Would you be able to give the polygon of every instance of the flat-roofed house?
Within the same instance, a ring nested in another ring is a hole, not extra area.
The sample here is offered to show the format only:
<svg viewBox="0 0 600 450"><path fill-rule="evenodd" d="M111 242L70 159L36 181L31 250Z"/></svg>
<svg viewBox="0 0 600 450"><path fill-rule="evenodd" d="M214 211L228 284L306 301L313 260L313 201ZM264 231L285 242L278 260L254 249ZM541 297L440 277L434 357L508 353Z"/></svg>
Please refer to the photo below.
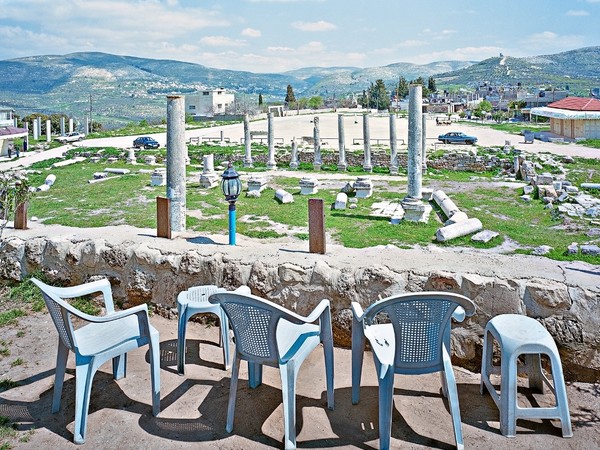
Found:
<svg viewBox="0 0 600 450"><path fill-rule="evenodd" d="M551 132L557 135L576 140L583 139L600 139L600 100L592 98L572 97L568 97L561 100L551 103L544 107L532 108L530 114L545 117L549 117Z"/></svg>
<svg viewBox="0 0 600 450"><path fill-rule="evenodd" d="M187 94L185 97L185 113L195 116L207 116L211 117L215 115L226 113L227 109L233 105L235 100L234 94L229 93L223 88L202 91L192 94Z"/></svg>
<svg viewBox="0 0 600 450"><path fill-rule="evenodd" d="M25 128L19 128L15 127L14 110L10 108L0 108L0 156L8 156L9 145L13 144L14 139L26 137L28 133Z"/></svg>

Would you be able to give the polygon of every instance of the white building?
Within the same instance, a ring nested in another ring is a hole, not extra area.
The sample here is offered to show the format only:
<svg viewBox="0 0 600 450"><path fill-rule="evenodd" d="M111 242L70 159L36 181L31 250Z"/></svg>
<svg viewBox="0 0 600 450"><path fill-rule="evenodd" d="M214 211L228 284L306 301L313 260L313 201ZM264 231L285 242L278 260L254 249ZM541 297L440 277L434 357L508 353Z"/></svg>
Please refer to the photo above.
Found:
<svg viewBox="0 0 600 450"><path fill-rule="evenodd" d="M228 93L222 88L203 91L193 94L189 94L185 96L185 113L188 114L202 116L212 116L225 113L229 107L233 106L235 99L234 94Z"/></svg>
<svg viewBox="0 0 600 450"><path fill-rule="evenodd" d="M0 127L11 127L15 126L14 119L14 110L10 108L1 108L0 106Z"/></svg>
<svg viewBox="0 0 600 450"><path fill-rule="evenodd" d="M0 108L0 156L8 156L8 146L13 144L14 139L23 138L27 137L28 134L26 129L15 127L14 110L9 108Z"/></svg>

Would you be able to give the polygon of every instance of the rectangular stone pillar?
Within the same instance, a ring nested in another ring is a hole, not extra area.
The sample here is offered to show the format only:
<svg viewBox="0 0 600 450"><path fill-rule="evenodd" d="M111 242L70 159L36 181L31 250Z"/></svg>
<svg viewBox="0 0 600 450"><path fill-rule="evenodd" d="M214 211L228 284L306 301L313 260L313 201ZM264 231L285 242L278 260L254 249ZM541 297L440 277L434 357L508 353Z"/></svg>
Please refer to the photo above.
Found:
<svg viewBox="0 0 600 450"><path fill-rule="evenodd" d="M50 142L51 140L51 122L50 120L46 120L46 142Z"/></svg>
<svg viewBox="0 0 600 450"><path fill-rule="evenodd" d="M157 205L157 237L161 237L171 239L170 212L170 199L163 197L156 197Z"/></svg>
<svg viewBox="0 0 600 450"><path fill-rule="evenodd" d="M309 252L314 253L325 254L326 250L325 230L324 199L308 199L309 217Z"/></svg>
<svg viewBox="0 0 600 450"><path fill-rule="evenodd" d="M269 112L267 115L268 129L267 139L268 143L268 160L266 166L267 170L273 170L277 168L276 163L275 157L274 142L274 132L273 113Z"/></svg>

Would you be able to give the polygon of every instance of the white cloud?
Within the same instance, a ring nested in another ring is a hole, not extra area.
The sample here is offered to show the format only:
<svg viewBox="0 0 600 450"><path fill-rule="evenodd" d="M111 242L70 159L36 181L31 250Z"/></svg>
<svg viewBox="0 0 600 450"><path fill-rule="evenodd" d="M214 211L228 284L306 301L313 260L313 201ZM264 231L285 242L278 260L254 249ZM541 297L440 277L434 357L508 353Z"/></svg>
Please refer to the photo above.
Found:
<svg viewBox="0 0 600 450"><path fill-rule="evenodd" d="M588 12L584 10L570 10L566 12L567 17L568 16L589 16L589 12Z"/></svg>
<svg viewBox="0 0 600 450"><path fill-rule="evenodd" d="M244 36L253 38L257 38L261 36L262 34L260 30L258 30L251 28L246 28L240 33Z"/></svg>
<svg viewBox="0 0 600 450"><path fill-rule="evenodd" d="M322 20L315 22L306 22L298 21L291 23L292 27L301 31L307 31L311 32L322 31L328 31L332 30L337 29L337 26L329 22L323 21Z"/></svg>
<svg viewBox="0 0 600 450"><path fill-rule="evenodd" d="M446 29L439 32L443 35L446 36L454 34L457 32L456 30Z"/></svg>
<svg viewBox="0 0 600 450"><path fill-rule="evenodd" d="M218 46L229 47L239 47L247 45L246 41L242 40L237 40L224 36L205 36L199 40L200 43L206 45L218 47Z"/></svg>
<svg viewBox="0 0 600 450"><path fill-rule="evenodd" d="M585 40L582 36L576 35L560 35L551 31L545 31L540 33L536 33L525 37L522 47L535 52L541 52L554 53L574 48L580 47L585 45Z"/></svg>
<svg viewBox="0 0 600 450"><path fill-rule="evenodd" d="M462 61L478 61L497 56L505 50L501 48L493 46L484 46L482 47L465 47L447 50L437 51L416 55L406 59L409 61L418 64L426 64L435 61L457 60Z"/></svg>

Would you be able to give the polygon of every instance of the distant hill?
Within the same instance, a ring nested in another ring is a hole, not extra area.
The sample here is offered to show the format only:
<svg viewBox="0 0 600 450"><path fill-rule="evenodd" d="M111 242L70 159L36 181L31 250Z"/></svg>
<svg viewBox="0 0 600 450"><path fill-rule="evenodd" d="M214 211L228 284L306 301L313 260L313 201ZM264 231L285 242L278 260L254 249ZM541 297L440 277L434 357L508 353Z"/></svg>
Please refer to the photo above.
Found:
<svg viewBox="0 0 600 450"><path fill-rule="evenodd" d="M210 68L202 65L171 60L160 60L93 52L38 56L0 61L0 105L13 107L22 115L33 112L64 113L80 119L92 108L94 118L108 125L134 120L164 118L166 109L165 96L169 94L184 94L211 88L222 87L240 94L239 99L255 102L259 92L268 100L282 100L285 96L287 84L291 84L297 97L317 95L338 97L361 92L378 79L382 79L391 90L401 75L410 81L420 76L427 78L433 74L439 86L472 86L485 81L502 84L515 84L520 81L526 85L551 84L558 87L569 83L573 88L582 90L599 85L600 47L590 47L558 54L526 58L498 57L479 62L444 61L421 65L401 62L381 67L362 68L350 67L309 67L278 74L255 73Z"/></svg>
<svg viewBox="0 0 600 450"><path fill-rule="evenodd" d="M486 82L496 85L515 85L520 82L524 86L551 86L562 88L568 85L571 91L578 91L582 95L588 95L591 87L598 86L600 79L600 46L579 49L551 55L518 58L507 56L490 58L462 69L442 73L436 76L437 85L475 86L479 83Z"/></svg>

